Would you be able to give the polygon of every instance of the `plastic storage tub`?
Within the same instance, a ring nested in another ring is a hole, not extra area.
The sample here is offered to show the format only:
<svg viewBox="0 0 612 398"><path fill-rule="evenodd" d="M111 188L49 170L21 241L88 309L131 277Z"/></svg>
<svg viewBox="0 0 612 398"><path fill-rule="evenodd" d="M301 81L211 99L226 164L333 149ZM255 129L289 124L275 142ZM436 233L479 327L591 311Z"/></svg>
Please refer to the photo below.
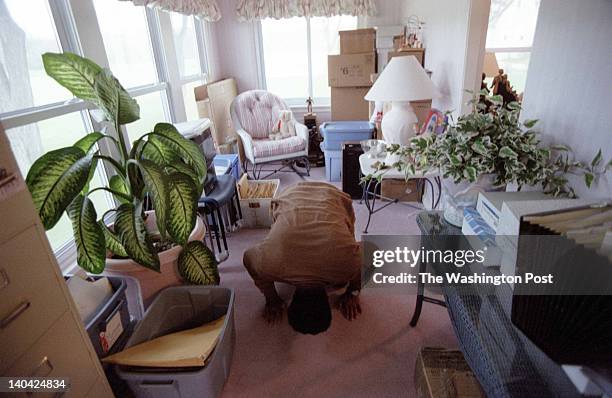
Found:
<svg viewBox="0 0 612 398"><path fill-rule="evenodd" d="M126 348L170 333L196 327L226 315L225 323L216 346L205 367L175 369L169 368L155 368L151 369L119 366L115 367L118 376L125 381L136 397L159 398L218 397L229 374L235 342L234 311L234 293L232 289L215 286L180 286L165 289L158 295L137 326L126 344Z"/></svg>
<svg viewBox="0 0 612 398"><path fill-rule="evenodd" d="M341 181L342 159L342 150L333 150L325 149L323 143L320 144L323 153L324 151L326 177L328 181L333 182L337 182Z"/></svg>
<svg viewBox="0 0 612 398"><path fill-rule="evenodd" d="M213 161L215 167L226 168L225 174L229 174L233 175L237 182L240 179L241 175L239 161L239 154L217 154ZM220 174L217 172L215 173L218 175Z"/></svg>
<svg viewBox="0 0 612 398"><path fill-rule="evenodd" d="M325 122L319 127L323 140L321 148L325 151L327 150L340 151L342 143L346 141L359 141L371 139L373 135L375 127L374 124L366 121L338 121L334 122Z"/></svg>

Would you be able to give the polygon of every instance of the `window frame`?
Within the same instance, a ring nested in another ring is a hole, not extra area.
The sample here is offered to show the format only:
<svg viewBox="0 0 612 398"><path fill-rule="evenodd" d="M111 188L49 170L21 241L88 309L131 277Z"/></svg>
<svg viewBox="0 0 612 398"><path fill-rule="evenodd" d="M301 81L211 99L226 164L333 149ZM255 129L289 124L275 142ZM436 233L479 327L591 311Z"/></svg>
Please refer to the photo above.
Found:
<svg viewBox="0 0 612 398"><path fill-rule="evenodd" d="M172 33L161 29L160 18L163 19L166 12L144 7L147 27L152 49L158 81L147 85L125 88L136 100L140 96L156 92L162 93L163 106L166 119L173 123L186 120L184 105L182 96L177 97L173 96L173 88L182 89L182 85L196 81L208 82L208 60L206 52L204 22L193 16L196 30L197 49L200 62L200 73L181 78L169 74L169 65L173 62L177 62L176 52L169 52L163 44L173 40ZM75 53L92 59L103 67L108 67L108 58L100 30L93 0L47 0L61 50ZM88 131L96 131L101 127L92 113L96 108L89 103L76 98L67 100L0 113L0 124L7 130L39 122L72 113L79 112ZM76 246L74 240L70 239L54 251L62 272L70 272L76 265ZM98 143L101 154L113 156L116 149L104 140ZM107 180L116 172L103 163L102 179ZM119 133L129 142L126 128L119 132L110 131L111 134ZM114 202L110 195L106 197L110 205L115 206Z"/></svg>

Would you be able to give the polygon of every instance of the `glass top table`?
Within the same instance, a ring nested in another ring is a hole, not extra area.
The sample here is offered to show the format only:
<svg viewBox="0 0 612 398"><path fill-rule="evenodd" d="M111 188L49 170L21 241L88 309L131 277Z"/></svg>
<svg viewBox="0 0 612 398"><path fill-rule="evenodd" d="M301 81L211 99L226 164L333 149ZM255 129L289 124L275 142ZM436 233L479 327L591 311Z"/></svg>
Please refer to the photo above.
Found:
<svg viewBox="0 0 612 398"><path fill-rule="evenodd" d="M423 206L401 202L396 198L391 198L383 197L380 193L380 186L383 179L399 179L404 180L413 179L417 179L417 189L422 192L423 184L429 184L432 193L431 198L431 208L435 209L439 203L441 192L441 184L440 173L437 171L421 171L414 174L407 174L394 168L389 168L378 172L375 166L378 162L384 161L384 158L372 158L366 153L359 156L360 170L360 175L365 176L371 175L375 177L362 184L363 186L362 201L365 205L368 212L368 219L363 233L367 234L371 219L373 215L391 205L398 203L421 210ZM381 199L387 200L386 203L376 207L377 202Z"/></svg>
<svg viewBox="0 0 612 398"><path fill-rule="evenodd" d="M474 372L487 395L491 397L573 397L580 396L576 389L559 364L554 362L522 333L511 321L510 315L513 293L509 285L491 286L473 285L452 286L443 284L442 289L451 322L466 360ZM460 229L449 224L444 220L440 211L423 211L417 217L417 223L422 233L422 243L424 247L437 248L431 245L439 245L441 241L448 241L447 237L451 237L453 247L469 244ZM469 274L476 272L499 273L498 269L488 268L478 264L469 264L460 271ZM413 321L415 327L420 311L419 301L422 306L424 296L422 286L420 286L415 314ZM436 274L449 271L444 265L430 265ZM420 272L424 272L429 264L421 264ZM435 235L446 236L441 240L435 239Z"/></svg>

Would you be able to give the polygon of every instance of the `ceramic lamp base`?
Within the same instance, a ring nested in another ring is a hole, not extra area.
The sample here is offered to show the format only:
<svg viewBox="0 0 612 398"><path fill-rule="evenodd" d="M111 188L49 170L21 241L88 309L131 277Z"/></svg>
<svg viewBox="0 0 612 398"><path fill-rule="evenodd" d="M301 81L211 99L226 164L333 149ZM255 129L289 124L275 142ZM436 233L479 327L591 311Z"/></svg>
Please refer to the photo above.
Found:
<svg viewBox="0 0 612 398"><path fill-rule="evenodd" d="M384 114L381 124L381 126L385 140L387 144L398 144L401 146L405 146L410 143L410 139L416 135L415 124L418 128L418 119L414 111L409 102L399 102L393 101L391 110Z"/></svg>

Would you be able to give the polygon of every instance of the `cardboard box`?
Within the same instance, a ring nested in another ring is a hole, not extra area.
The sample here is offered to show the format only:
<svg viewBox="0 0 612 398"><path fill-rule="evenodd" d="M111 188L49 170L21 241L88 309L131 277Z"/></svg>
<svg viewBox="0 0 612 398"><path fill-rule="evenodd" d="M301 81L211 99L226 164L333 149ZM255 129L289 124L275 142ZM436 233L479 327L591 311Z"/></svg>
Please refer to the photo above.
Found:
<svg viewBox="0 0 612 398"><path fill-rule="evenodd" d="M388 57L387 61L390 61L392 57L401 56L411 56L409 55L415 56L421 65L424 66L425 54L425 49L423 48L411 48L407 49L403 49L402 51L391 51L388 53Z"/></svg>
<svg viewBox="0 0 612 398"><path fill-rule="evenodd" d="M381 196L394 200L396 199L402 202L421 202L422 192L416 179L412 179L408 181L401 179L383 179L381 186Z"/></svg>
<svg viewBox="0 0 612 398"><path fill-rule="evenodd" d="M372 85L370 75L376 72L376 52L370 52L368 53L332 55L328 55L328 83L330 87L368 87Z"/></svg>
<svg viewBox="0 0 612 398"><path fill-rule="evenodd" d="M344 31L339 31L340 41L340 54L350 54L374 52L376 51L376 29L372 28L365 29L360 29Z"/></svg>
<svg viewBox="0 0 612 398"><path fill-rule="evenodd" d="M364 98L370 87L331 87L331 119L334 121L338 121L349 120L353 121L369 120L370 116L369 111L369 102L364 99Z"/></svg>
<svg viewBox="0 0 612 398"><path fill-rule="evenodd" d="M230 107L231 103L238 93L235 79L231 78L196 87L194 90L196 102L198 109L198 114L200 118L207 118L211 120L212 124L211 131L217 147L236 140L236 134L233 128L230 113Z"/></svg>
<svg viewBox="0 0 612 398"><path fill-rule="evenodd" d="M420 351L417 357L415 368L415 384L418 398L438 398L442 397L459 398L480 398L485 396L479 384L465 360L461 351L441 348L434 348L424 347Z"/></svg>

